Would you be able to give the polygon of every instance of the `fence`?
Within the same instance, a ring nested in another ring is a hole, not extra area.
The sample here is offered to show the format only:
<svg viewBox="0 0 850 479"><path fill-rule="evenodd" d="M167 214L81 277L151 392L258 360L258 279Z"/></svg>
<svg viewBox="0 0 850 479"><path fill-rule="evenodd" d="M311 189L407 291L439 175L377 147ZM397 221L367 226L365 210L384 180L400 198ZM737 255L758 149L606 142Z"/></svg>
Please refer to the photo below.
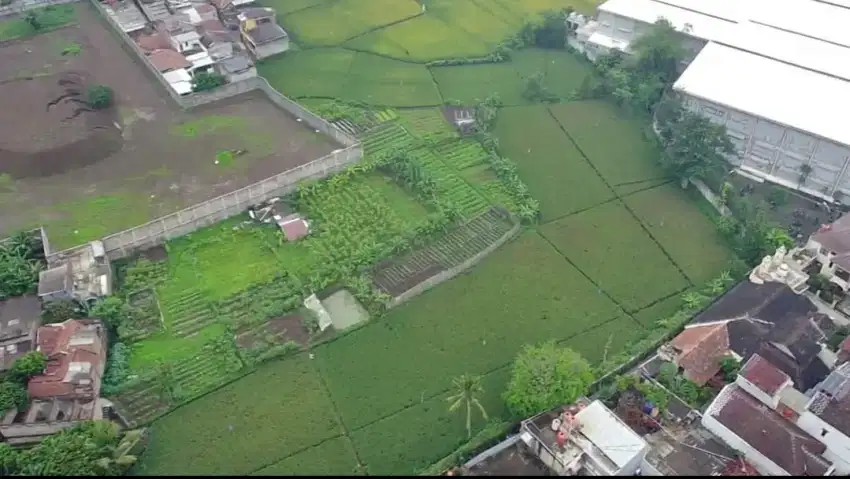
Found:
<svg viewBox="0 0 850 479"><path fill-rule="evenodd" d="M185 235L201 228L241 213L251 205L256 204L276 196L284 195L294 190L297 182L306 180L319 179L340 171L361 158L363 152L358 144L332 153L322 158L281 173L251 185L203 202L136 227L101 238L104 248L109 258L114 260L128 256L136 252L159 245L170 239ZM52 254L47 259L49 264L54 265L80 251L86 244Z"/></svg>
<svg viewBox="0 0 850 479"><path fill-rule="evenodd" d="M256 77L224 85L210 91L200 92L182 96L177 94L153 65L147 57L100 2L99 0L91 0L90 2L114 32L119 36L129 53L138 60L166 92L174 102L184 109L190 109L240 95L257 90L263 92L271 102L283 110L288 112L314 129L322 132L332 137L341 144L347 147L357 144L357 140L296 103L276 90L262 77Z"/></svg>
<svg viewBox="0 0 850 479"><path fill-rule="evenodd" d="M397 296L390 301L388 308L393 308L418 295L446 281L451 279L475 265L510 239L517 234L521 226L518 220L512 228L496 241L483 250L454 267L430 277Z"/></svg>
<svg viewBox="0 0 850 479"><path fill-rule="evenodd" d="M3 6L0 6L0 17L1 17L19 14L32 9L50 6L77 2L78 0L13 0L11 4Z"/></svg>

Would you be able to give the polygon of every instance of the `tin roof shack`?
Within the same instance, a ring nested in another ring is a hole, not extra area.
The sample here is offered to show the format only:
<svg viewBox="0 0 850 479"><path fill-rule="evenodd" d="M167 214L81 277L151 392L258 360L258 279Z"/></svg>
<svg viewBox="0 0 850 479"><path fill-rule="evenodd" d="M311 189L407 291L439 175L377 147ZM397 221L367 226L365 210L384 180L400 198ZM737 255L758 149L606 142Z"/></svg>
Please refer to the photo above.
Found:
<svg viewBox="0 0 850 479"><path fill-rule="evenodd" d="M31 296L10 298L0 303L0 371L8 370L17 359L34 348L38 326L40 322L41 304L37 297Z"/></svg>
<svg viewBox="0 0 850 479"><path fill-rule="evenodd" d="M599 400L590 403L586 400L580 400L577 404L545 413L524 421L521 426L520 438L556 475L588 475L593 476L632 475L636 474L649 448L647 443Z"/></svg>
<svg viewBox="0 0 850 479"><path fill-rule="evenodd" d="M112 295L112 274L110 262L105 252L103 243L99 241L93 241L87 245L75 249L68 255L60 258L47 269L41 272L39 277L38 296L42 301L50 301L60 299L74 299L84 302L97 298Z"/></svg>
<svg viewBox="0 0 850 479"><path fill-rule="evenodd" d="M103 408L99 400L102 375L105 369L107 353L107 334L101 322L97 320L87 319L83 320L68 320L62 323L43 326L38 329L37 337L38 349L47 356L47 364L43 374L31 377L26 390L32 402L25 411L12 410L6 413L0 422L0 435L11 444L24 444L38 442L46 436L72 426L79 421L103 418Z"/></svg>

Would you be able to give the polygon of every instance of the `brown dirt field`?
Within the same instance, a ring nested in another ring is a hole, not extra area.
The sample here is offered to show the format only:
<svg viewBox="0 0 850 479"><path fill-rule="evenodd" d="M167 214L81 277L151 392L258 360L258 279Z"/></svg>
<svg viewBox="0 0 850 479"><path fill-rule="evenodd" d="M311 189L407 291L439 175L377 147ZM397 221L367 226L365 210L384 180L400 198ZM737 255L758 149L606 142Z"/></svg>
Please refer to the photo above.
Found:
<svg viewBox="0 0 850 479"><path fill-rule="evenodd" d="M298 314L291 314L283 317L270 320L262 327L256 330L237 335L237 343L240 348L247 349L253 346L256 340L267 335L276 335L281 334L285 340L289 340L294 341L304 347L309 341L309 336L302 324L302 316Z"/></svg>
<svg viewBox="0 0 850 479"><path fill-rule="evenodd" d="M18 229L45 224L53 250L62 249L130 227L247 185L318 158L340 147L329 138L309 130L258 94L249 94L189 112L180 110L149 74L122 46L120 41L89 4L76 5L78 24L23 40L0 44L0 82L36 90L24 96L0 86L0 111L14 111L21 126L0 114L0 121L9 134L0 135L0 149L12 150L10 136L15 139L14 151L21 152L20 137L30 136L32 143L25 152L44 151L86 136L80 124L64 138L49 138L49 132L61 129L53 122L42 131L31 131L46 114L43 99L54 93L47 87L65 72L85 72L87 83L107 85L115 90L114 120L121 126L120 148L104 149L108 141L89 141L64 157L65 163L53 166L31 160L32 173L49 177L9 178L9 154L0 163L0 189L0 238ZM218 152L243 149L246 154L214 164ZM73 43L81 47L78 55L62 55L62 50ZM33 78L21 84L21 77Z"/></svg>

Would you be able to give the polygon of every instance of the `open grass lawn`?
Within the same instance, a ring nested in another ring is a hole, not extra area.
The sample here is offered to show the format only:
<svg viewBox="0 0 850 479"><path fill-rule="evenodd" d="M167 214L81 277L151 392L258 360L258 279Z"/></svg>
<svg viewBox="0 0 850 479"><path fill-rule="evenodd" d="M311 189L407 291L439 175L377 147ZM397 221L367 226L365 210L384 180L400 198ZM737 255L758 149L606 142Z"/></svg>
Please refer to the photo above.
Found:
<svg viewBox="0 0 850 479"><path fill-rule="evenodd" d="M386 58L367 53L357 52L349 71L348 78L344 90L343 98L378 105L402 107L413 106L435 106L442 103L440 94L427 68L423 65L419 65Z"/></svg>
<svg viewBox="0 0 850 479"><path fill-rule="evenodd" d="M628 211L621 202L616 201L601 205L574 215L541 226L541 233L562 253L629 312L635 311L659 299L688 286L688 281Z"/></svg>
<svg viewBox="0 0 850 479"><path fill-rule="evenodd" d="M550 107L553 114L604 178L613 186L665 177L657 161L658 151L643 135L643 124L633 119L622 118L623 114L607 103L600 101L584 101L558 105Z"/></svg>
<svg viewBox="0 0 850 479"><path fill-rule="evenodd" d="M580 87L585 78L590 73L590 66L575 55L565 51L534 48L527 48L512 53L510 63L523 81L536 72L544 73L544 86L551 92L562 98L566 98Z"/></svg>
<svg viewBox="0 0 850 479"><path fill-rule="evenodd" d="M256 372L181 408L157 422L152 439L136 471L137 474L152 475L190 474L195 475L247 474L273 464L283 457L291 455L342 433L342 429L336 418L333 405L306 353L285 361L277 361L264 365Z"/></svg>
<svg viewBox="0 0 850 479"><path fill-rule="evenodd" d="M282 24L294 37L298 43L310 46L325 46L338 45L357 36L390 24L421 14L422 10L420 4L413 0L336 0L282 17Z"/></svg>
<svg viewBox="0 0 850 479"><path fill-rule="evenodd" d="M258 66L258 73L265 77L273 87L285 95L293 98L306 97L325 97L329 98L342 97L350 65L354 59L356 53L348 50L330 48L328 49L313 49L287 53L261 62Z"/></svg>
<svg viewBox="0 0 850 479"><path fill-rule="evenodd" d="M31 25L22 18L18 18L0 19L0 41L10 40L39 34L75 22L75 5L55 5L29 10L34 13L40 26L39 30L35 30Z"/></svg>
<svg viewBox="0 0 850 479"><path fill-rule="evenodd" d="M690 279L693 284L700 285L714 277L726 268L734 258L733 253L719 236L713 224L698 208L682 189L672 183L628 196L625 201L635 212L642 222Z"/></svg>
<svg viewBox="0 0 850 479"><path fill-rule="evenodd" d="M471 0L426 0L426 4L428 13L437 16L451 25L453 29L457 29L468 32L477 38L481 39L489 45L494 46L521 27L521 22L507 20L490 12Z"/></svg>
<svg viewBox="0 0 850 479"><path fill-rule="evenodd" d="M350 440L345 436L339 436L283 459L251 474L257 476L343 476L358 475L357 460Z"/></svg>
<svg viewBox="0 0 850 479"><path fill-rule="evenodd" d="M502 154L517 163L521 179L526 183L533 197L540 201L542 220L544 222L599 204L614 197L614 192L609 189L580 154L549 114L545 105L505 108L499 111L496 123L495 133L499 141Z"/></svg>
<svg viewBox="0 0 850 479"><path fill-rule="evenodd" d="M510 63L493 64L435 67L431 69L443 97L448 100L457 100L466 105L472 105L481 101L493 94L498 94L505 105L517 105L527 103L521 96L523 86L521 78Z"/></svg>
<svg viewBox="0 0 850 479"><path fill-rule="evenodd" d="M362 35L346 43L345 46L357 50L363 50L414 62L425 62L440 59L485 56L491 49L485 41L429 12L424 15Z"/></svg>
<svg viewBox="0 0 850 479"><path fill-rule="evenodd" d="M446 390L455 376L465 373L481 374L508 364L523 345L551 338L564 338L588 329L623 313L614 303L602 295L542 238L534 232L529 232L503 247L468 273L460 276L394 310L383 320L315 349L316 360L347 425L355 429L435 394Z"/></svg>

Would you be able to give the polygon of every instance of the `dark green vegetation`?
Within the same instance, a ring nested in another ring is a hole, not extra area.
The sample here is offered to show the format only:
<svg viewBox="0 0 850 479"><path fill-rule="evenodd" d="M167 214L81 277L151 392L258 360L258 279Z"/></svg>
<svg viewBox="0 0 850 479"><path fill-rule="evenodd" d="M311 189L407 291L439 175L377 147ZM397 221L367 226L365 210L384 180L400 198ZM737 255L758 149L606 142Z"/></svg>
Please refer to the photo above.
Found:
<svg viewBox="0 0 850 479"><path fill-rule="evenodd" d="M0 300L14 296L18 296L35 291L38 281L39 272L44 268L44 252L40 237L37 232L22 232L0 242Z"/></svg>

